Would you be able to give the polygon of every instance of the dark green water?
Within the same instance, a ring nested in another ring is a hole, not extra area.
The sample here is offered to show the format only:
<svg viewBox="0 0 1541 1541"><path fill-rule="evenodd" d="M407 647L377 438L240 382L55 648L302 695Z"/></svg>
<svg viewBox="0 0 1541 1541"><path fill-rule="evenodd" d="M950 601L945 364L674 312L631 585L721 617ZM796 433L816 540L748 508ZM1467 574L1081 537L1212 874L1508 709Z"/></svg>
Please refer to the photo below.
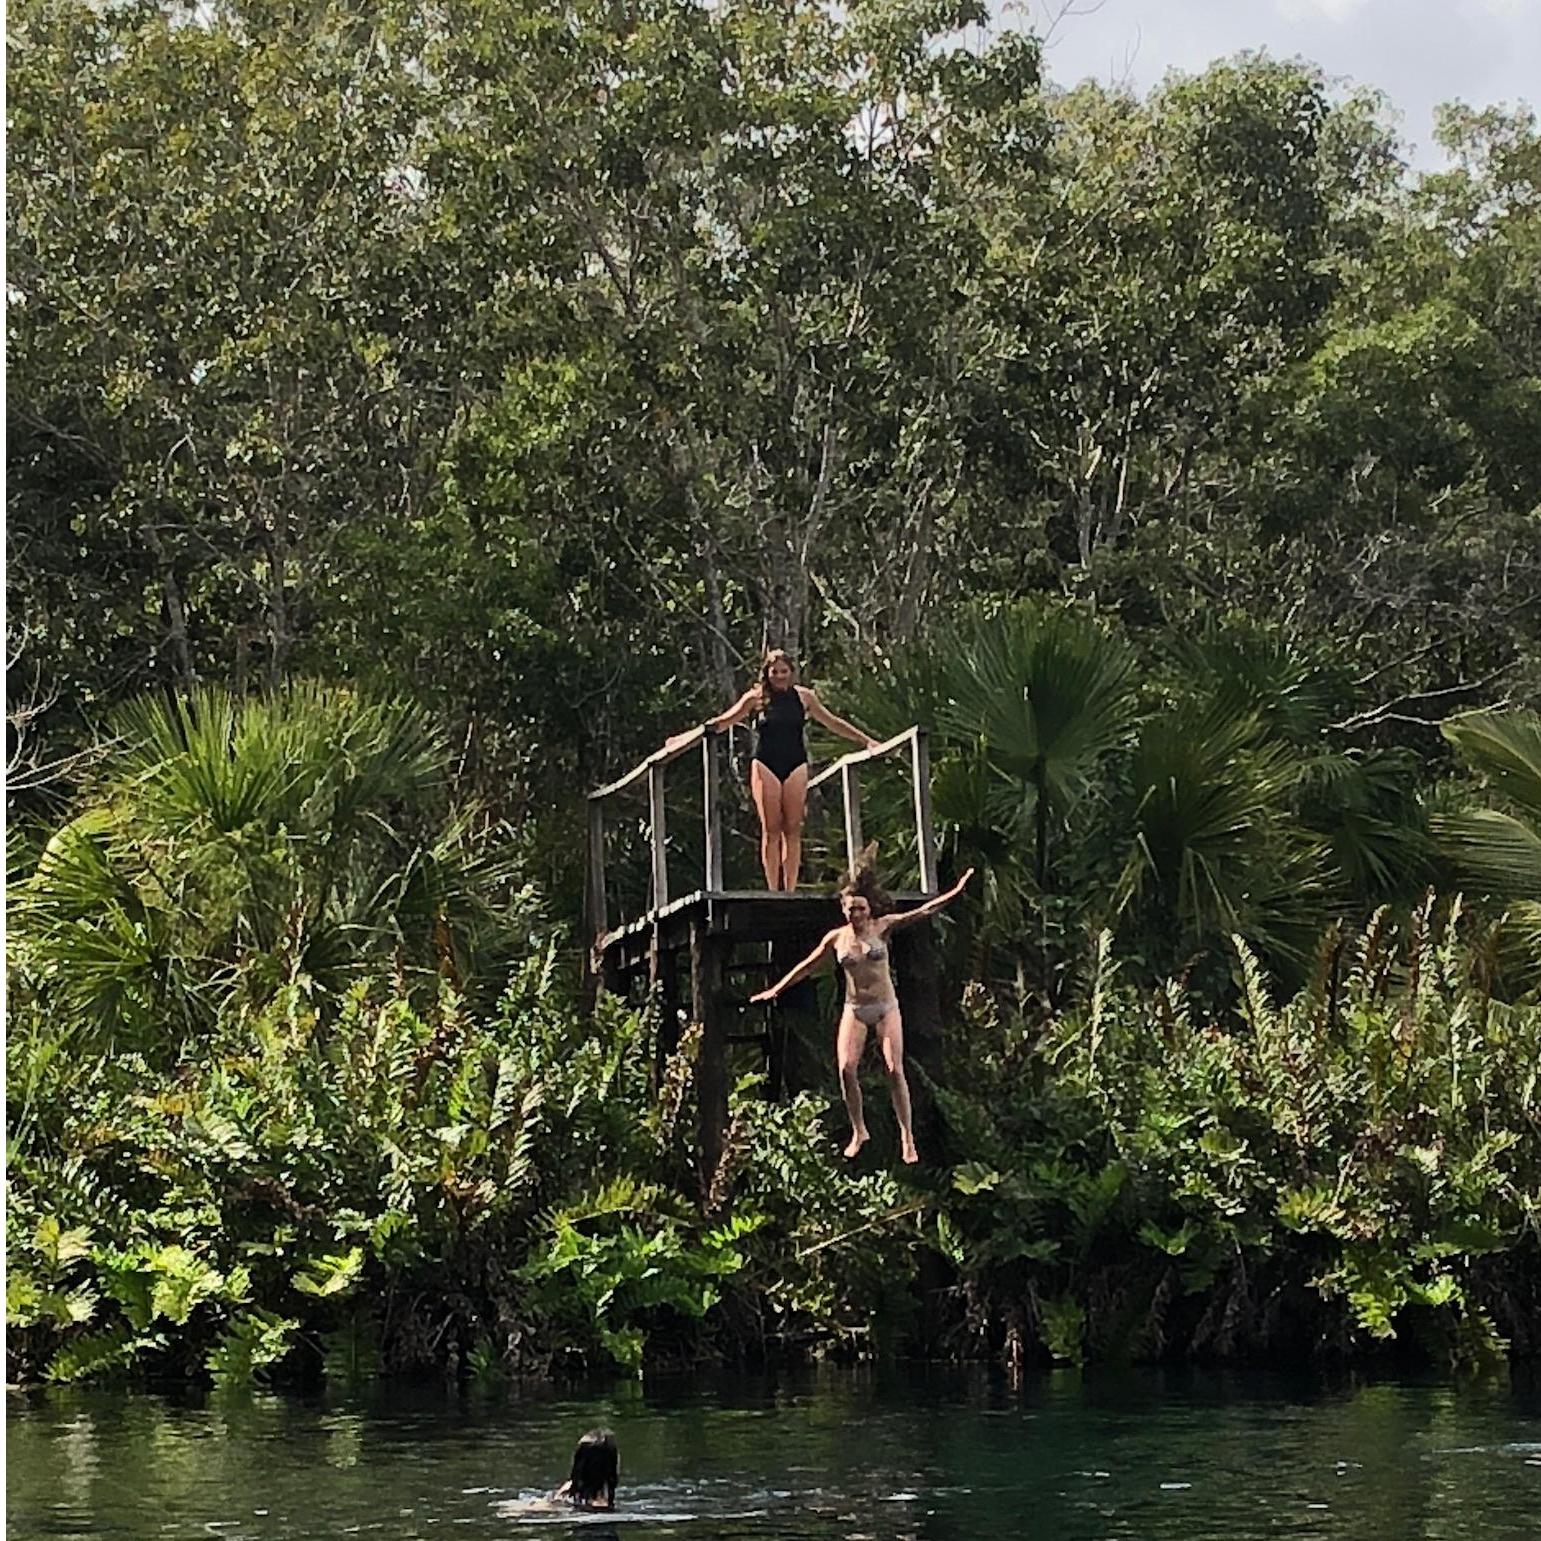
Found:
<svg viewBox="0 0 1541 1541"><path fill-rule="evenodd" d="M393 1391L364 1399L251 1397L178 1401L118 1393L12 1393L8 1399L8 1537L290 1537L548 1537L554 1527L633 1541L662 1536L824 1541L1030 1537L1066 1541L1292 1537L1395 1541L1541 1537L1541 1391L1534 1386L1461 1389L1432 1384L1317 1384L1241 1375L1050 1376L1013 1390L985 1375L891 1370L871 1373L822 1371L770 1380L650 1384L576 1397L545 1391L486 1396ZM599 1420L615 1428L622 1448L622 1513L616 1517L511 1514L510 1504L559 1482L575 1436Z"/></svg>

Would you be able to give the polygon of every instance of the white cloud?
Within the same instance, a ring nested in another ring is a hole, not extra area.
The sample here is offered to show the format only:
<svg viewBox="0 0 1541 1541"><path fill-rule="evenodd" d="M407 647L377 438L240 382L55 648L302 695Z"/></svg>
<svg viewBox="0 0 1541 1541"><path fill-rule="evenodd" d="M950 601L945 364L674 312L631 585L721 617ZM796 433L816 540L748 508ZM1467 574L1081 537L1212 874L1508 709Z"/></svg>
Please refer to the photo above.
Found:
<svg viewBox="0 0 1541 1541"><path fill-rule="evenodd" d="M1344 22L1370 4L1372 0L1275 0L1275 9L1288 21L1296 22L1309 19L1314 16L1322 16L1333 22Z"/></svg>

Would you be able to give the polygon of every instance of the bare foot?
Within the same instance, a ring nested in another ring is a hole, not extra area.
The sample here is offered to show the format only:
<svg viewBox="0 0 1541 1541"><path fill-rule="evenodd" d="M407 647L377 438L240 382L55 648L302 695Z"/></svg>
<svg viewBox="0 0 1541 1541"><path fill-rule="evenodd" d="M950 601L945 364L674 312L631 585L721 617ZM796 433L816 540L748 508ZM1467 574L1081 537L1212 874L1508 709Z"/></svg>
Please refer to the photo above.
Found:
<svg viewBox="0 0 1541 1541"><path fill-rule="evenodd" d="M843 1153L846 1158L854 1158L860 1151L870 1137L868 1130L854 1131L852 1136Z"/></svg>
<svg viewBox="0 0 1541 1541"><path fill-rule="evenodd" d="M901 1156L904 1163L909 1164L916 1164L919 1160L918 1150L912 1138L901 1138Z"/></svg>

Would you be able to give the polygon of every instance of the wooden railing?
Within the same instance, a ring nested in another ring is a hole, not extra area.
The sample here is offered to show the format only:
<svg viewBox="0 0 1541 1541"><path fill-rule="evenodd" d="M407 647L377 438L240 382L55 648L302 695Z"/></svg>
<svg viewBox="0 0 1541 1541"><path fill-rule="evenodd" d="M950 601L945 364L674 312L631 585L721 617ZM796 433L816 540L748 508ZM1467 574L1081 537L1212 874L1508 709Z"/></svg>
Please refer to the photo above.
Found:
<svg viewBox="0 0 1541 1541"><path fill-rule="evenodd" d="M588 924L591 936L599 936L608 930L604 851L604 802L647 779L650 829L652 909L668 904L667 825L663 775L667 766L699 745L701 750L705 844L703 887L712 892L722 888L722 850L720 796L721 733L703 725L650 755L622 777L589 793L588 807Z"/></svg>
<svg viewBox="0 0 1541 1541"><path fill-rule="evenodd" d="M912 792L921 892L928 895L938 892L935 842L931 819L929 756L926 730L917 725L871 748L846 755L809 780L809 791L838 776L840 781L848 867L853 869L864 844L861 820L859 770L864 763L882 758L907 745L910 751Z"/></svg>
<svg viewBox="0 0 1541 1541"><path fill-rule="evenodd" d="M723 852L720 785L723 732L700 726L652 754L620 778L588 794L588 878L587 919L590 935L597 938L608 931L604 842L604 804L646 779L648 797L651 856L651 907L654 911L668 905L667 816L664 793L664 772L670 764L700 746L704 837L703 890L720 893L723 887ZM863 845L860 805L860 766L908 747L909 752L921 892L937 892L936 856L930 809L929 760L925 729L914 726L871 748L846 755L809 780L809 791L838 776L840 783L848 866L855 864Z"/></svg>

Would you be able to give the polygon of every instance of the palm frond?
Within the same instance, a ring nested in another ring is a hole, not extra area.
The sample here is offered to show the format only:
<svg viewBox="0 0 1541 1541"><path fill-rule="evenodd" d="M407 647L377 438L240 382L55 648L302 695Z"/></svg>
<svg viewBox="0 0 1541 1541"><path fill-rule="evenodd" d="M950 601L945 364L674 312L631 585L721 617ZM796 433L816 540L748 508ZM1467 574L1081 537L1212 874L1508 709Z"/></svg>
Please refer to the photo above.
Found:
<svg viewBox="0 0 1541 1541"><path fill-rule="evenodd" d="M1442 733L1473 769L1483 776L1496 793L1530 823L1541 824L1541 712L1517 710L1506 712L1478 712L1455 718L1442 724Z"/></svg>
<svg viewBox="0 0 1541 1541"><path fill-rule="evenodd" d="M1122 742L1133 722L1135 659L1129 646L1079 610L1050 610L1025 603L997 618L979 621L961 643L952 697L941 707L940 720L946 732L960 740L981 739L992 764L1006 778L1042 787L1056 804L1068 802L1083 790L1098 759Z"/></svg>
<svg viewBox="0 0 1541 1541"><path fill-rule="evenodd" d="M1224 631L1212 626L1200 636L1177 641L1170 649L1191 690L1207 698L1215 707L1229 715L1252 715L1267 732L1300 745L1318 738L1330 716L1334 692L1329 672L1296 645L1275 633L1252 633L1233 626Z"/></svg>
<svg viewBox="0 0 1541 1541"><path fill-rule="evenodd" d="M1475 812L1437 816L1432 823L1437 837L1462 871L1478 879L1492 892L1500 897L1523 899L1541 898L1541 832L1512 815L1494 810L1480 810Z"/></svg>

